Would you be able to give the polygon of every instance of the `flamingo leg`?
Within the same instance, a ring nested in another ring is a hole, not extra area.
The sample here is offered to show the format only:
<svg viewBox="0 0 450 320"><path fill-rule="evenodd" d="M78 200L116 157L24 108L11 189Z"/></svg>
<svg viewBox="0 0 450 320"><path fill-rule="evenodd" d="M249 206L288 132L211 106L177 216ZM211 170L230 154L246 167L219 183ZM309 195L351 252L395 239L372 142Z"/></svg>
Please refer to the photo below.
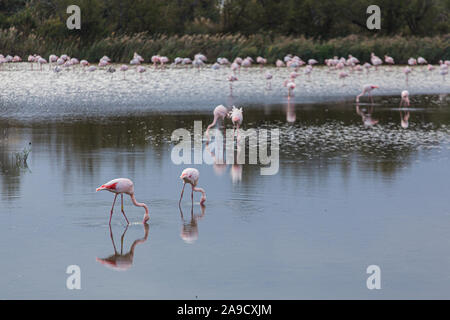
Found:
<svg viewBox="0 0 450 320"><path fill-rule="evenodd" d="M119 195L117 194L116 194L114 199L110 214L109 226L111 224L112 214L113 216L113 211L117 196Z"/></svg>
<svg viewBox="0 0 450 320"><path fill-rule="evenodd" d="M121 194L121 211L124 216L126 220L128 225L130 224L129 221L126 216L124 211L123 198L123 194Z"/></svg>
<svg viewBox="0 0 450 320"><path fill-rule="evenodd" d="M181 194L179 202L179 206L180 205L183 195L186 183L187 182L184 182Z"/></svg>

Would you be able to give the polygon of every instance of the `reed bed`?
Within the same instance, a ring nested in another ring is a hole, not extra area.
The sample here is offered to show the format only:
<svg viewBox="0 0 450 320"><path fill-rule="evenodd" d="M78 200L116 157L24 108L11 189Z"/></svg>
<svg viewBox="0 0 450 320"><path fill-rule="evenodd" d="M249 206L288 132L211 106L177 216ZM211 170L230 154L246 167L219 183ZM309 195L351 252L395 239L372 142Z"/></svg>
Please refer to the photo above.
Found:
<svg viewBox="0 0 450 320"><path fill-rule="evenodd" d="M0 31L0 54L20 55L23 59L29 54L37 54L47 57L51 54L66 54L91 61L96 61L105 54L114 61L128 63L134 52L138 52L148 62L152 55L158 54L167 56L171 59L178 57L191 57L200 52L206 55L210 62L222 57L233 59L238 56L244 57L249 56L253 57L260 56L267 58L268 63L272 63L290 53L297 55L304 59L314 58L321 62L325 59L335 56L346 57L350 54L358 58L361 62L369 61L371 52L381 57L386 54L392 56L398 64L405 64L410 57L424 56L430 63L436 63L441 59L450 59L450 34L442 36L426 37L370 37L353 35L324 41L300 37L261 35L244 36L239 34L222 34L210 35L206 34L175 36L168 36L161 34L155 34L139 33L131 35L111 35L100 40L84 41L79 38L70 38L60 41L39 37L35 35L24 35L13 28Z"/></svg>

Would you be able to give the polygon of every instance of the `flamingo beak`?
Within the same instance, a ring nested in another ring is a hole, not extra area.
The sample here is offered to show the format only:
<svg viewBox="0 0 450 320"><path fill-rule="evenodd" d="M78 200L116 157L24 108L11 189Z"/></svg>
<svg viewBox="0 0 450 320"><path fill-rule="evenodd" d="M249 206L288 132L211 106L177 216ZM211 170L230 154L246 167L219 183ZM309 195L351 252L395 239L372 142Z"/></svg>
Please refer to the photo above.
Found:
<svg viewBox="0 0 450 320"><path fill-rule="evenodd" d="M102 184L102 186L97 188L96 191L97 192L105 189L105 188Z"/></svg>

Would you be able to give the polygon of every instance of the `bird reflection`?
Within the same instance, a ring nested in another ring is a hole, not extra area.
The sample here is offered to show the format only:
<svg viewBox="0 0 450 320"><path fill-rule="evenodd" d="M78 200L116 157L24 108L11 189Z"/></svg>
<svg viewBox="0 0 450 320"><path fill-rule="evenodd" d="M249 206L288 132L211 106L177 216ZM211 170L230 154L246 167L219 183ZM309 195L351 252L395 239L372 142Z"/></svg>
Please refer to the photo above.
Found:
<svg viewBox="0 0 450 320"><path fill-rule="evenodd" d="M409 123L410 113L411 112L407 111L400 110L401 127L405 129L407 129L409 127Z"/></svg>
<svg viewBox="0 0 450 320"><path fill-rule="evenodd" d="M223 134L217 130L216 133L215 138L213 143L210 142L210 138L206 140L205 149L210 155L213 161L213 167L215 174L219 176L224 174L227 166L225 162L224 155L224 149Z"/></svg>
<svg viewBox="0 0 450 320"><path fill-rule="evenodd" d="M231 174L232 182L235 183L239 182L243 179L242 178L243 165L238 163L238 159L242 158L241 157L242 150L240 145L238 144L237 148L236 155L234 158L234 164L231 165L230 176Z"/></svg>
<svg viewBox="0 0 450 320"><path fill-rule="evenodd" d="M296 118L295 107L292 105L290 97L288 97L287 104L286 116L286 120L288 123L292 123L296 121Z"/></svg>
<svg viewBox="0 0 450 320"><path fill-rule="evenodd" d="M180 214L182 222L182 228L181 226L180 236L186 243L191 244L195 242L198 238L198 220L202 219L204 217L205 213L205 206L201 204L201 214L194 214L193 210L194 206L191 206L191 217L189 221L185 221L181 206L179 206Z"/></svg>
<svg viewBox="0 0 450 320"><path fill-rule="evenodd" d="M373 109L373 105L370 105L366 110L362 109L360 109L358 102L356 105L356 113L360 116L365 127L371 127L375 125L380 121L376 119L374 119L372 117Z"/></svg>
<svg viewBox="0 0 450 320"><path fill-rule="evenodd" d="M137 245L143 243L147 240L149 232L149 225L144 223L144 229L145 233L143 238L135 240L131 246L130 250L124 254L123 251L123 244L125 235L128 229L128 225L126 226L124 231L121 237L121 243L120 254L117 250L114 240L111 225L109 226L110 230L110 235L114 250L114 254L102 259L103 258L96 258L97 261L105 266L117 271L126 271L132 266L133 262L134 255L134 251Z"/></svg>

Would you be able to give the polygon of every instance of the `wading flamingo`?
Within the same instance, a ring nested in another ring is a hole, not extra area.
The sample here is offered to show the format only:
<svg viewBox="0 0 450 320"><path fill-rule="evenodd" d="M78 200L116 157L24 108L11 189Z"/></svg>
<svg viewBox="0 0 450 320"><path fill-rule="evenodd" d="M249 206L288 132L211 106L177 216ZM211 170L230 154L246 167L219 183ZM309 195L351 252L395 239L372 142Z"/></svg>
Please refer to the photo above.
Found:
<svg viewBox="0 0 450 320"><path fill-rule="evenodd" d="M234 129L233 138L237 129L238 131L238 138L239 136L239 129L243 121L243 113L242 108L237 109L234 105L228 115L231 119L233 124Z"/></svg>
<svg viewBox="0 0 450 320"><path fill-rule="evenodd" d="M296 86L295 82L292 80L291 79L293 78L285 80L284 85L284 86L288 88L288 97L291 97L292 95L292 93Z"/></svg>
<svg viewBox="0 0 450 320"><path fill-rule="evenodd" d="M232 83L239 80L238 79L237 77L233 75L229 75L227 79L229 81L230 85L230 96L234 95L233 94L233 92Z"/></svg>
<svg viewBox="0 0 450 320"><path fill-rule="evenodd" d="M212 123L207 127L206 134L208 134L209 129L213 127L217 122L218 119L220 119L223 121L228 114L228 110L225 106L221 105L219 105L214 109L213 113L214 115L214 119Z"/></svg>
<svg viewBox="0 0 450 320"><path fill-rule="evenodd" d="M359 98L366 94L368 94L369 97L372 103L373 103L373 99L371 93L373 89L380 88L377 85L367 84L363 86L363 90L362 91L356 98L356 102L359 102Z"/></svg>
<svg viewBox="0 0 450 320"><path fill-rule="evenodd" d="M184 190L186 183L192 184L191 185L192 189L191 194L192 206L193 204L193 193L194 191L203 193L200 201L200 205L203 205L206 200L206 192L201 188L197 187L198 182L199 178L199 172L197 169L193 168L186 168L182 173L180 177L183 181L183 186L179 202L179 206L181 203L181 201L183 197Z"/></svg>
<svg viewBox="0 0 450 320"><path fill-rule="evenodd" d="M115 195L113 203L111 210L109 224L111 224L111 220L113 213L114 206L118 195L121 194L121 210L128 224L130 224L126 216L124 211L123 200L123 194L129 195L134 205L138 207L143 207L145 210L145 214L143 219L143 223L149 220L149 212L148 208L146 204L137 202L134 193L134 185L132 181L126 178L119 178L110 181L96 189L96 192L104 190L114 193Z"/></svg>
<svg viewBox="0 0 450 320"><path fill-rule="evenodd" d="M409 93L407 90L405 90L401 92L401 98L400 107L405 106L409 107L410 106Z"/></svg>

